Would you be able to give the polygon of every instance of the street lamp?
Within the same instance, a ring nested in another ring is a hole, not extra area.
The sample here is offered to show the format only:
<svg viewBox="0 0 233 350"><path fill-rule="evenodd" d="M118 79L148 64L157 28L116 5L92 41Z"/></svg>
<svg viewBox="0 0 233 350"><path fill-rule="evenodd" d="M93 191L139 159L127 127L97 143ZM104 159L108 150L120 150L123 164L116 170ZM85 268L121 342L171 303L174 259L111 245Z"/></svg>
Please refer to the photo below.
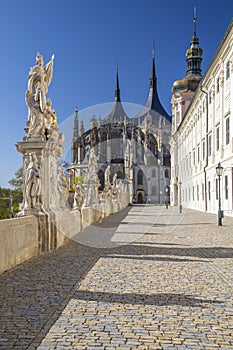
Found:
<svg viewBox="0 0 233 350"><path fill-rule="evenodd" d="M218 177L218 190L219 194L218 199L218 226L222 226L222 216L221 205L221 201L220 184L220 179L222 175L223 171L223 167L221 166L220 162L219 162L216 168L216 173Z"/></svg>
<svg viewBox="0 0 233 350"><path fill-rule="evenodd" d="M181 186L182 184L180 180L179 184L180 196L179 194L180 199L180 203L179 208L180 213L182 213L182 209L181 198Z"/></svg>
<svg viewBox="0 0 233 350"><path fill-rule="evenodd" d="M168 198L169 186L167 185L165 189L166 195L166 209L168 209Z"/></svg>

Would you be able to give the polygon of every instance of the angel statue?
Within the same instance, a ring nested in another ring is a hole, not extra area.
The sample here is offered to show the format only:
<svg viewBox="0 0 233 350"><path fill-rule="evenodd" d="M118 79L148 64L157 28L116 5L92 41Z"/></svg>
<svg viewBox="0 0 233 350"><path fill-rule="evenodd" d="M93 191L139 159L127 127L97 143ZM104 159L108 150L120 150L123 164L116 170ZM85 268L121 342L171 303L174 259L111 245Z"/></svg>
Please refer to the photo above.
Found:
<svg viewBox="0 0 233 350"><path fill-rule="evenodd" d="M47 107L46 104L46 95L48 91L48 87L50 84L52 79L54 59L54 54L50 60L44 67L43 57L37 52L36 61L36 65L30 69L28 80L28 89L26 92L26 103L28 107L28 122L29 126L27 138L40 138L44 139L45 137L46 118L45 113Z"/></svg>

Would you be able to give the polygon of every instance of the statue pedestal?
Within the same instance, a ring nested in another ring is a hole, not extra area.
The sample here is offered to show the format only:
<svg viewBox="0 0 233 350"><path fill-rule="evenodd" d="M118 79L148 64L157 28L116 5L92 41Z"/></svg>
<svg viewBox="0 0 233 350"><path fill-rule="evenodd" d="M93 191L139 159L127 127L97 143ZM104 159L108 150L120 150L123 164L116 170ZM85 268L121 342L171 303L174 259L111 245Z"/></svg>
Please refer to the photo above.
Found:
<svg viewBox="0 0 233 350"><path fill-rule="evenodd" d="M59 201L59 196L57 188L57 144L47 141L29 139L28 141L18 142L16 145L17 151L23 154L23 174L25 174L27 167L29 163L29 155L33 153L35 154L38 161L38 166L40 174L40 195L39 204L36 205L36 207L27 208L23 208L19 215L33 215L38 214L41 212L47 212L49 213L52 208L58 208L60 204ZM24 199L25 197L25 191L27 190L24 185Z"/></svg>

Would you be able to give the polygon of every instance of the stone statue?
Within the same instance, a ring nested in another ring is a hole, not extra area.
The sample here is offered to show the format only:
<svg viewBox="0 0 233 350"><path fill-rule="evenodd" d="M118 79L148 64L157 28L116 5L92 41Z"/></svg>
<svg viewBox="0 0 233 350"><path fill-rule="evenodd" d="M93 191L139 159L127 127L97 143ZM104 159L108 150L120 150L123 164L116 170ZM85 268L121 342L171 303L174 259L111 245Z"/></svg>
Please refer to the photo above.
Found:
<svg viewBox="0 0 233 350"><path fill-rule="evenodd" d="M110 187L110 173L111 175L110 165L108 165L105 171L105 189L109 189Z"/></svg>
<svg viewBox="0 0 233 350"><path fill-rule="evenodd" d="M50 99L48 99L46 103L47 107L46 112L46 119L48 127L46 129L46 134L48 141L56 144L57 157L61 157L63 154L63 149L62 144L64 141L64 134L59 132L59 126L57 122L57 119L55 110L52 110L51 107L52 104Z"/></svg>
<svg viewBox="0 0 233 350"><path fill-rule="evenodd" d="M57 120L56 113L54 109L52 109L52 102L50 98L48 98L46 102L45 108L44 111L44 125L46 136L49 137L48 132L48 130L51 124L57 124Z"/></svg>
<svg viewBox="0 0 233 350"><path fill-rule="evenodd" d="M84 192L81 184L79 180L75 188L74 200L73 205L73 209L79 209L77 210L81 211L82 206L84 202Z"/></svg>
<svg viewBox="0 0 233 350"><path fill-rule="evenodd" d="M60 202L60 207L65 209L69 195L69 187L66 175L65 174L64 169L61 167L59 167L58 171L58 175L57 182L59 198Z"/></svg>
<svg viewBox="0 0 233 350"><path fill-rule="evenodd" d="M118 193L117 178L117 173L115 173L113 177L112 191L113 199L116 200L117 198Z"/></svg>
<svg viewBox="0 0 233 350"><path fill-rule="evenodd" d="M112 200L112 187L110 181L111 169L110 171L110 166L109 164L105 170L105 179L104 190L103 190L105 202L111 202Z"/></svg>
<svg viewBox="0 0 233 350"><path fill-rule="evenodd" d="M116 188L117 186L117 174L115 173L113 177L113 188Z"/></svg>
<svg viewBox="0 0 233 350"><path fill-rule="evenodd" d="M43 57L37 52L36 61L36 66L32 67L29 74L28 81L28 89L26 92L26 103L28 107L28 122L29 126L27 138L38 138L45 139L45 131L47 122L46 117L46 95L48 91L48 86L50 85L52 78L54 58L54 54L50 60L44 67Z"/></svg>
<svg viewBox="0 0 233 350"><path fill-rule="evenodd" d="M89 157L88 168L88 172L85 178L84 184L85 192L85 201L84 205L86 206L90 206L94 204L98 204L99 202L98 189L100 186L100 184L97 172L98 172L98 166L97 162L98 158L96 155L94 148L93 147L90 151Z"/></svg>
<svg viewBox="0 0 233 350"><path fill-rule="evenodd" d="M29 211L36 208L39 209L40 203L39 197L41 192L41 186L40 171L37 158L36 153L33 152L29 154L29 162L25 172L24 179L24 194L23 211Z"/></svg>
<svg viewBox="0 0 233 350"><path fill-rule="evenodd" d="M97 163L98 157L97 157L94 149L93 147L90 151L89 158L88 168L89 174L89 178L94 178L97 174L97 170L98 166Z"/></svg>

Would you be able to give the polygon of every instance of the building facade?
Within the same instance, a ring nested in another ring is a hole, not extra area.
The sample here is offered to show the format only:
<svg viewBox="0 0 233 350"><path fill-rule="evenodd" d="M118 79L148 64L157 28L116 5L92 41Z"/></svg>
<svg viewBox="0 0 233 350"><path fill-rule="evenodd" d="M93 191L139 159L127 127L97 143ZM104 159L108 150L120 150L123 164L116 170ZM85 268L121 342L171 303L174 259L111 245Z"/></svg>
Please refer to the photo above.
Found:
<svg viewBox="0 0 233 350"><path fill-rule="evenodd" d="M187 70L184 78L175 82L172 91L172 124L171 147L171 205L180 205L187 208L217 213L219 194L225 215L233 215L233 20L230 24L218 49L204 77L201 76L201 67L202 53L196 33L196 19L194 19L194 32L189 48L186 53ZM220 194L218 188L218 178L216 174L216 167L220 161L223 168L220 185Z"/></svg>
<svg viewBox="0 0 233 350"><path fill-rule="evenodd" d="M70 176L70 183L72 184L74 177L86 175L90 149L94 148L98 158L98 174L100 182L100 191L104 189L105 183L105 172L108 166L110 166L111 172L111 181L115 173L118 179L125 179L130 183L131 203L164 203L169 200L170 170L170 148L171 118L163 107L159 99L157 89L157 79L155 69L155 61L153 53L149 93L145 106L142 109L135 117L129 118L126 113L120 97L119 77L117 67L115 95L112 109L109 114L102 119L93 117L90 122L90 126L89 130L85 131L83 122L78 122L78 111L75 112L72 148L72 159L68 169Z"/></svg>

